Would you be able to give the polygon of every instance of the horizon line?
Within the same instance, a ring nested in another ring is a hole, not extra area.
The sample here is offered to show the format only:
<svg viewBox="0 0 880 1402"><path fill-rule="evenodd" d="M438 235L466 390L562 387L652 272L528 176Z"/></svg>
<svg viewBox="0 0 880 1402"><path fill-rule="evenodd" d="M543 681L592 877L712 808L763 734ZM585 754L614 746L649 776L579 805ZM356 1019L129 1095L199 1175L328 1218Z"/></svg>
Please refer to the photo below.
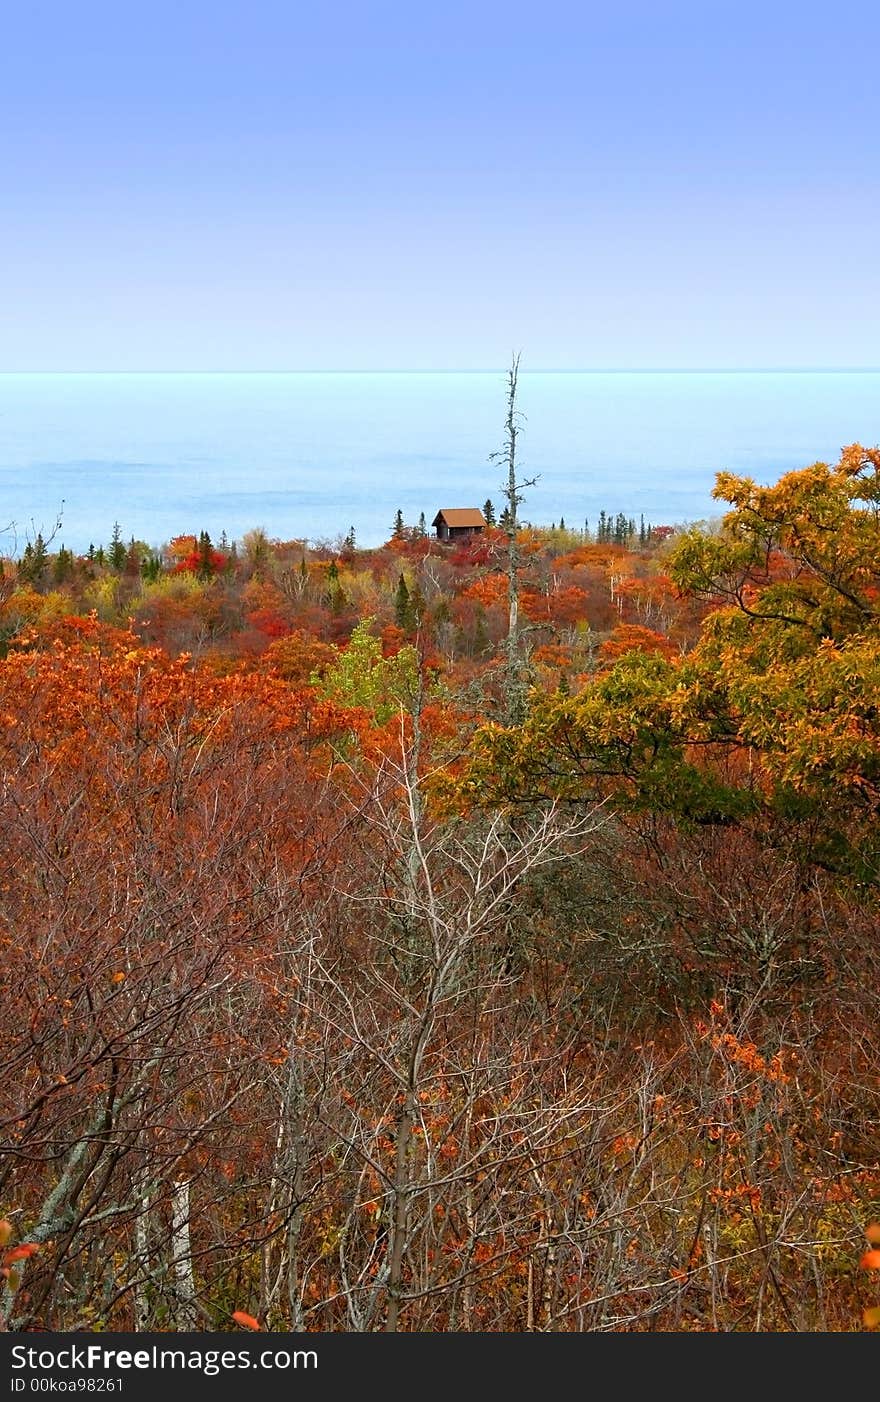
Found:
<svg viewBox="0 0 880 1402"><path fill-rule="evenodd" d="M124 377L140 375L211 376L326 375L334 374L417 375L446 374L466 374L471 375L508 373L509 365L494 367L394 367L372 368L352 366L341 368L322 367L305 369L264 368L260 369L171 369L161 368L139 369L0 369L0 376L18 377L44 375ZM609 366L559 367L520 367L521 374L827 374L880 373L880 366L729 366L631 367Z"/></svg>

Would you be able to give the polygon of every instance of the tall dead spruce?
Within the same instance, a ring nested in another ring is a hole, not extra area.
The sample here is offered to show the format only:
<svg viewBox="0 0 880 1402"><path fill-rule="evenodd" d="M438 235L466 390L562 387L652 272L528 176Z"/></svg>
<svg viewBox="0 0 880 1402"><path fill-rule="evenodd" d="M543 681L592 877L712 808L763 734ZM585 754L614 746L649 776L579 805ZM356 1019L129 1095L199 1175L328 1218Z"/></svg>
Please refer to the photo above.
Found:
<svg viewBox="0 0 880 1402"><path fill-rule="evenodd" d="M503 523L508 542L507 553L508 599L509 621L505 652L504 695L507 724L519 724L525 719L527 687L526 670L521 648L521 633L519 623L519 587L518 506L522 502L524 489L534 485L538 478L517 480L517 443L524 417L516 406L521 351L513 356L507 375L508 388L504 446L490 456L490 461L503 461L507 467L507 476L500 489L506 501Z"/></svg>

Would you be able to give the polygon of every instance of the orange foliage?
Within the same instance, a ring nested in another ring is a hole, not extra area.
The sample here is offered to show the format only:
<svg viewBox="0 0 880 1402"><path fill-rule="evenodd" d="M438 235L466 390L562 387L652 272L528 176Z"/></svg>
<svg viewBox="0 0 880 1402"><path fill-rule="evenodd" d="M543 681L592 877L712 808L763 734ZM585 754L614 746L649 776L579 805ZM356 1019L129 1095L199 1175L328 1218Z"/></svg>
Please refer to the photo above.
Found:
<svg viewBox="0 0 880 1402"><path fill-rule="evenodd" d="M197 537L193 534L183 534L173 538L168 542L165 553L176 564L197 552Z"/></svg>
<svg viewBox="0 0 880 1402"><path fill-rule="evenodd" d="M500 573L493 573L485 575L469 584L461 591L460 598L471 600L488 607L507 599L508 581L505 575Z"/></svg>
<svg viewBox="0 0 880 1402"><path fill-rule="evenodd" d="M28 1259L40 1250L39 1245L34 1243L25 1243L9 1249L3 1253L3 1261L5 1266L9 1266L20 1261Z"/></svg>
<svg viewBox="0 0 880 1402"><path fill-rule="evenodd" d="M267 649L263 657L263 662L266 667L293 685L302 686L308 685L313 674L321 675L336 658L335 649L329 644L320 641L311 634L296 630L272 643Z"/></svg>
<svg viewBox="0 0 880 1402"><path fill-rule="evenodd" d="M230 1317L237 1323L244 1327L254 1331L259 1331L261 1327L257 1319L243 1311L235 1310Z"/></svg>
<svg viewBox="0 0 880 1402"><path fill-rule="evenodd" d="M614 661L625 654L634 650L657 654L669 658L677 657L679 651L675 644L668 638L640 625L630 624L621 624L613 630L611 637L604 641L599 648L599 653L604 661Z"/></svg>
<svg viewBox="0 0 880 1402"><path fill-rule="evenodd" d="M544 644L537 648L532 655L532 660L536 665L563 672L572 666L573 652L571 646L559 644Z"/></svg>
<svg viewBox="0 0 880 1402"><path fill-rule="evenodd" d="M532 622L558 626L569 626L587 617L589 599L587 593L577 586L570 586L548 591L537 591L527 587L522 589L520 597L520 604L523 614Z"/></svg>
<svg viewBox="0 0 880 1402"><path fill-rule="evenodd" d="M380 636L383 657L388 658L395 656L406 643L406 636L403 630L396 624L388 623L381 629Z"/></svg>

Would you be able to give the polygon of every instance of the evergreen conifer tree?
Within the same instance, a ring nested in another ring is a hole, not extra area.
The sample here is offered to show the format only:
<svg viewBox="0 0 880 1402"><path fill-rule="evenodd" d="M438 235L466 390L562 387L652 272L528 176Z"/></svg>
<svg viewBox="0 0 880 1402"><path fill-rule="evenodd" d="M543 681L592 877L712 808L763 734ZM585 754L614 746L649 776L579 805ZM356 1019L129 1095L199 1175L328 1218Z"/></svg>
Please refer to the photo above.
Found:
<svg viewBox="0 0 880 1402"><path fill-rule="evenodd" d="M69 580L73 571L73 554L62 544L53 562L52 573L53 586L60 587Z"/></svg>
<svg viewBox="0 0 880 1402"><path fill-rule="evenodd" d="M114 523L110 546L109 557L110 567L117 573L122 573L125 566L128 552L121 536L121 529L118 521Z"/></svg>
<svg viewBox="0 0 880 1402"><path fill-rule="evenodd" d="M213 546L208 532L203 530L199 535L198 544L198 566L197 573L200 578L207 579L214 574L213 553Z"/></svg>
<svg viewBox="0 0 880 1402"><path fill-rule="evenodd" d="M42 534L38 533L33 543L28 542L24 550L18 566L18 577L33 588L38 590L44 584L48 563L48 554Z"/></svg>
<svg viewBox="0 0 880 1402"><path fill-rule="evenodd" d="M414 630L419 628L427 611L427 603L417 579L410 591L410 606L411 626Z"/></svg>
<svg viewBox="0 0 880 1402"><path fill-rule="evenodd" d="M405 632L410 632L413 623L410 593L404 577L401 572L395 595L395 622Z"/></svg>

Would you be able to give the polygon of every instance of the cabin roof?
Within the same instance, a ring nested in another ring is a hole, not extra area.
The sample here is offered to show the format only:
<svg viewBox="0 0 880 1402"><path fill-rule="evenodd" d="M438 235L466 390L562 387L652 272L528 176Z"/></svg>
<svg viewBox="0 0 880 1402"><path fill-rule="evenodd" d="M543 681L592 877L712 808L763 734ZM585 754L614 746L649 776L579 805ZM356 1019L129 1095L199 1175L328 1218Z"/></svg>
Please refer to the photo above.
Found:
<svg viewBox="0 0 880 1402"><path fill-rule="evenodd" d="M442 520L449 527L485 527L487 523L480 508L457 508L455 509L440 509L431 524L436 527Z"/></svg>

